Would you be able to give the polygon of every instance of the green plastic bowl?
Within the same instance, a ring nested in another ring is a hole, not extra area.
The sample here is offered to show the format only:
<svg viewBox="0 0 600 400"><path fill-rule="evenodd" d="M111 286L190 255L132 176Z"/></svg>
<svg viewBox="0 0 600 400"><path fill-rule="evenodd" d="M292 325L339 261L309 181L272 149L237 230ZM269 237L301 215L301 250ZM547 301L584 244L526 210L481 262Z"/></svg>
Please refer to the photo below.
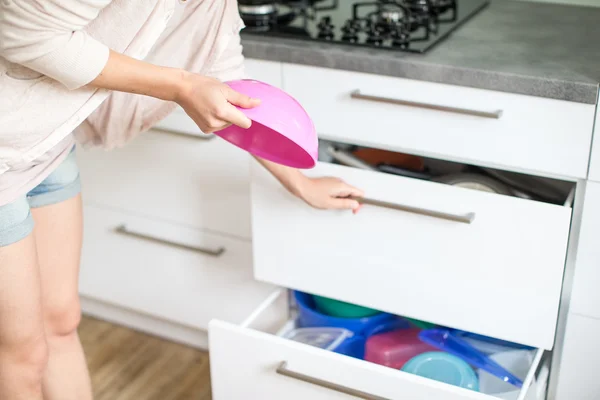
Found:
<svg viewBox="0 0 600 400"><path fill-rule="evenodd" d="M416 327L422 329L429 329L434 328L437 326L434 324L430 323L423 321L422 321L415 319L404 317L409 322Z"/></svg>
<svg viewBox="0 0 600 400"><path fill-rule="evenodd" d="M380 311L373 309L324 297L315 295L313 297L317 310L322 313L330 316L344 318L358 318L369 317L381 313Z"/></svg>

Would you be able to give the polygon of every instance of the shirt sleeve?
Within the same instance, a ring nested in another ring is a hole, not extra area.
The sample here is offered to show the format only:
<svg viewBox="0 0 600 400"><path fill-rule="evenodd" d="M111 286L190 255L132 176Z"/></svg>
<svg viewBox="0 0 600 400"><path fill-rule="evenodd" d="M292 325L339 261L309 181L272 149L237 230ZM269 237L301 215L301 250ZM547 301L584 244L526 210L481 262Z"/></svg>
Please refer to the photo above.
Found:
<svg viewBox="0 0 600 400"><path fill-rule="evenodd" d="M83 30L90 23L111 0L0 0L0 55L11 62L17 63L57 80L70 89L76 89L85 85L94 80L105 66L109 56L109 48L97 41Z"/></svg>

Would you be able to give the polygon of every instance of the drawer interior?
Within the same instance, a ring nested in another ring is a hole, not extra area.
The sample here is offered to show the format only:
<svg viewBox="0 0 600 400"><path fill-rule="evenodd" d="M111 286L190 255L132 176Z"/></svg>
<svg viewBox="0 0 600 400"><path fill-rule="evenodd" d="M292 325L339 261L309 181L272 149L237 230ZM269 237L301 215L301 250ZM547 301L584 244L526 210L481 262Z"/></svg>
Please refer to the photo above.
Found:
<svg viewBox="0 0 600 400"><path fill-rule="evenodd" d="M478 190L530 200L570 207L573 203L575 182L558 179L536 176L486 167L391 151L326 140L319 140L319 161L347 166L354 168L379 172L466 188Z"/></svg>
<svg viewBox="0 0 600 400"><path fill-rule="evenodd" d="M246 335L239 342L252 338L263 343L256 343L255 351L268 342L272 359L266 359L263 353L251 368L266 373L263 368L268 365L270 379L277 375L308 387L312 390L322 389L322 397L310 392L313 399L329 398L335 394L346 394L353 398L378 399L393 399L410 398L415 400L429 398L491 400L496 398L522 400L540 400L544 398L548 370L547 355L544 350L524 347L504 343L510 347L493 346L494 340L489 337L488 348L483 347L488 354L497 352L490 357L500 360L522 379L521 388L513 386L471 366L467 366L476 378L476 387L470 390L427 377L427 373L421 375L403 371L396 365L385 365L381 359L373 361L373 355L387 351L376 345L386 342L383 337L393 331L412 333L416 331L423 332L436 328L416 329L416 325L404 326L405 320L399 316L392 316L399 324L387 331L383 328L377 333L369 336L357 327L352 328L343 339L333 344L324 338L338 328L334 319L320 327L313 325L310 329L320 330L321 335L311 335L311 345L305 338L299 339L297 335L307 333L305 304L295 301L302 296L313 296L308 294L282 290L266 302L236 330L238 335ZM216 362L212 372L214 381L219 391L222 377L218 367L224 360L213 360L224 356L220 346L211 343L211 363ZM319 356L334 363L336 372L333 377L323 375ZM218 321L211 325L211 341L220 342L219 334L222 329L228 329ZM414 356L424 358L417 353L449 356L446 351L424 348L414 352ZM373 373L388 380L379 381L375 389L369 387L371 380L366 378ZM350 384L339 381L336 376L354 374ZM305 359L313 354L315 358L310 362ZM293 356L298 352L306 352L301 356ZM287 347L293 348L292 352L287 351ZM482 343L475 340L469 343ZM259 385L264 382L254 382ZM283 305L285 301L289 307Z"/></svg>

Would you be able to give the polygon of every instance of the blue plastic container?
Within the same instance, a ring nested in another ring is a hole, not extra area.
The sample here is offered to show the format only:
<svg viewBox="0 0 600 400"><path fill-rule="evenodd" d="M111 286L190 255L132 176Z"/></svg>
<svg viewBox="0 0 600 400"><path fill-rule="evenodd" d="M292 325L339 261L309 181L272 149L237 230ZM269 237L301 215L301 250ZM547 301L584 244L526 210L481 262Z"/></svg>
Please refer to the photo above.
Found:
<svg viewBox="0 0 600 400"><path fill-rule="evenodd" d="M297 327L301 328L308 327L333 327L344 328L354 333L356 335L346 340L336 348L335 352L357 358L363 359L364 355L366 339L372 335L398 329L406 329L410 327L409 322L402 318L388 313L379 313L368 317L358 318L343 318L330 316L320 313L317 309L312 295L294 290L293 294L297 305L299 315L296 322Z"/></svg>
<svg viewBox="0 0 600 400"><path fill-rule="evenodd" d="M402 318L388 313L379 313L368 317L356 318L345 318L335 317L323 314L317 311L312 295L294 290L294 297L298 307L299 314L297 322L297 327L334 327L345 328L356 334L368 336L394 329L410 328L410 324Z"/></svg>
<svg viewBox="0 0 600 400"><path fill-rule="evenodd" d="M414 357L410 360L402 367L402 371L467 389L475 391L479 391L479 382L475 371L463 360L453 355L442 352L427 352Z"/></svg>

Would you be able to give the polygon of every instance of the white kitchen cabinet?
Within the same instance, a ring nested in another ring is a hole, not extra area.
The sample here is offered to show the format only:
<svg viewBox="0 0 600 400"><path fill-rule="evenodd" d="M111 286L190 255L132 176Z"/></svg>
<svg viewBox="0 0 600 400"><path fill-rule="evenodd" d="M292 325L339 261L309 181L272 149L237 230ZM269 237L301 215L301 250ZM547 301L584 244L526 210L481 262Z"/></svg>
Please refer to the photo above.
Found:
<svg viewBox="0 0 600 400"><path fill-rule="evenodd" d="M600 319L600 293L598 289L600 286L600 248L599 244L600 236L600 183L590 181L587 183L586 188L581 225L579 233L579 240L570 307L570 312L592 317Z"/></svg>
<svg viewBox="0 0 600 400"><path fill-rule="evenodd" d="M351 399L361 398L372 400L400 399L421 400L443 399L448 400L492 400L496 397L464 389L349 357L288 340L277 335L280 329L285 330L287 313L285 292L275 295L258 308L256 313L244 323L240 325L211 320L209 336L213 398L218 400L272 399L310 400ZM543 352L539 349L523 386L520 399L544 400L543 385L536 384L536 371L541 375L547 374L547 366L538 368Z"/></svg>
<svg viewBox="0 0 600 400"><path fill-rule="evenodd" d="M108 152L98 149L79 152L78 159L85 188L84 200L88 204L99 204L138 214L250 239L249 158L247 153L215 136L203 134L181 109L177 109L170 117L157 126L155 130L143 134L123 148ZM246 68L249 75L277 86L281 86L281 64L267 61L248 60Z"/></svg>
<svg viewBox="0 0 600 400"><path fill-rule="evenodd" d="M600 396L600 381L597 376L600 368L600 320L575 314L570 314L567 321L567 328L562 355L561 364L554 368L560 368L556 397L549 400L598 400Z"/></svg>
<svg viewBox="0 0 600 400"><path fill-rule="evenodd" d="M307 66L283 64L284 88L304 106L313 119L319 135L326 139L468 163L544 175L583 178L587 176L589 153L592 134L595 105L579 103L391 77Z"/></svg>
<svg viewBox="0 0 600 400"><path fill-rule="evenodd" d="M78 152L78 159L83 181L85 203L108 206L131 213L249 239L250 235L249 163L248 154L217 137L209 140L195 136L175 135L155 130L143 134L123 148L108 152L98 149Z"/></svg>
<svg viewBox="0 0 600 400"><path fill-rule="evenodd" d="M240 324L255 308L275 290L269 285L253 280L251 256L251 244L246 241L223 235L98 207L85 206L85 243L83 249L80 279L80 292L86 298L121 307L183 326L199 330L207 330L209 322L213 317Z"/></svg>

